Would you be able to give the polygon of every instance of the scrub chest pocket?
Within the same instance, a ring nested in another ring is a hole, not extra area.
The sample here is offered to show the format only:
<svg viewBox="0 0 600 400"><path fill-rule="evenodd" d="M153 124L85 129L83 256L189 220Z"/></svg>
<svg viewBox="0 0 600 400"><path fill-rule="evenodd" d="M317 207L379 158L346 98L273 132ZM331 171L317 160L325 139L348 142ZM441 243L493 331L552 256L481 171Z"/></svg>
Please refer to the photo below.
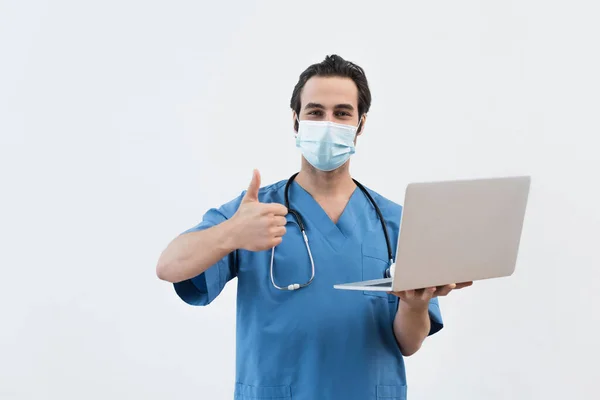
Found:
<svg viewBox="0 0 600 400"><path fill-rule="evenodd" d="M381 279L385 277L385 272L388 267L389 262L386 258L386 252L372 245L362 244L362 280L366 280ZM363 291L364 295L383 298L391 302L395 302L395 296L387 294L385 291Z"/></svg>
<svg viewBox="0 0 600 400"><path fill-rule="evenodd" d="M407 394L407 389L406 385L377 385L377 400L383 399L392 400L406 400Z"/></svg>

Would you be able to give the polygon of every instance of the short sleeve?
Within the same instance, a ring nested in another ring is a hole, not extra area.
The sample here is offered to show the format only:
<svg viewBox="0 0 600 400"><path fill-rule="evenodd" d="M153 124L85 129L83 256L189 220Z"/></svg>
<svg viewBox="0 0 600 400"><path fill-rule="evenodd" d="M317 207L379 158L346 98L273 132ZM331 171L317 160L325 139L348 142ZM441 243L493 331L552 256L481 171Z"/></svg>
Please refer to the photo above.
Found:
<svg viewBox="0 0 600 400"><path fill-rule="evenodd" d="M430 300L428 308L428 312L430 320L430 330L427 336L430 336L440 331L444 327L443 322L442 315L440 310L438 298L435 297ZM390 317L393 322L398 309L399 303L399 299L395 298L395 301L390 303Z"/></svg>
<svg viewBox="0 0 600 400"><path fill-rule="evenodd" d="M174 288L178 296L185 302L191 305L200 306L204 306L210 304L221 292L227 283L237 275L237 252L234 251L226 256L210 267L203 273L193 278L180 282L174 283ZM223 208L219 209L214 208L206 212L201 222L194 227L182 233L183 234L199 231L212 227L226 220L227 218Z"/></svg>
<svg viewBox="0 0 600 400"><path fill-rule="evenodd" d="M443 321L439 305L439 301L437 297L430 300L429 307L429 315L431 323L430 331L428 337L440 331L443 327Z"/></svg>

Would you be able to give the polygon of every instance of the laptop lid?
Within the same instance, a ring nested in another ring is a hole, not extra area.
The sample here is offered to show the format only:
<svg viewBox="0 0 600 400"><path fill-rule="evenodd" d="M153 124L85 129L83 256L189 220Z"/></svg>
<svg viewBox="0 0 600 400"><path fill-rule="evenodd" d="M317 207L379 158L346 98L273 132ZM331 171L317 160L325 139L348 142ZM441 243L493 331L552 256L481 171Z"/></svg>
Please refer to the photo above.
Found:
<svg viewBox="0 0 600 400"><path fill-rule="evenodd" d="M399 291L507 276L512 275L515 269L530 186L530 176L414 183L407 186L399 233L393 284L393 291Z"/></svg>

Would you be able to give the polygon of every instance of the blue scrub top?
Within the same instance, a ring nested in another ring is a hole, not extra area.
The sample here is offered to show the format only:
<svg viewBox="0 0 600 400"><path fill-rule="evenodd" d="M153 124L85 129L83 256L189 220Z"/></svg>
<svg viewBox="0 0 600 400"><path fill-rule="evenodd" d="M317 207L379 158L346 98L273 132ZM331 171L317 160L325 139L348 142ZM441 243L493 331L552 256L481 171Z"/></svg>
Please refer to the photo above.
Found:
<svg viewBox="0 0 600 400"><path fill-rule="evenodd" d="M202 306L210 304L220 293L229 280L238 277L236 343L236 372L234 398L240 400L272 399L287 400L344 399L349 400L388 399L406 399L407 391L404 361L393 332L393 322L399 299L386 293L338 290L333 288L334 284L382 278L387 267L387 248L382 228L374 208L360 189L356 188L337 224L332 221L310 194L294 181L289 188L290 208L297 210L303 218L315 265L315 278L310 286L294 291L281 291L272 286L269 273L271 250L256 252L238 250L225 257L200 276L174 284L177 295L188 304ZM280 287L292 283L305 283L311 276L310 262L299 228L292 215L287 214L287 231L281 244L275 248L274 279ZM402 207L367 188L384 215L395 255ZM198 225L187 232L209 228L233 216L243 198L244 191L240 196L216 209L209 210ZM284 203L285 180L260 189L258 201ZM435 297L430 303L431 335L443 327L438 301Z"/></svg>

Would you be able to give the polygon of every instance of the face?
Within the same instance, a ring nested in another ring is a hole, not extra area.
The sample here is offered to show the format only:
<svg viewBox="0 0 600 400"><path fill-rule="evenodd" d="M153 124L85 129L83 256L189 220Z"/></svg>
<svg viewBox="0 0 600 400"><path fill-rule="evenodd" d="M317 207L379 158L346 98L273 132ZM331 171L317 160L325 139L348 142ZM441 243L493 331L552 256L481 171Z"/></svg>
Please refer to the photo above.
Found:
<svg viewBox="0 0 600 400"><path fill-rule="evenodd" d="M357 126L359 122L358 109L358 90L354 82L349 78L335 77L312 77L306 83L301 94L301 105L300 114L293 113L294 123L297 119L304 120L329 121L342 124ZM359 128L358 135L362 132L365 122L365 116L363 116L363 120Z"/></svg>

